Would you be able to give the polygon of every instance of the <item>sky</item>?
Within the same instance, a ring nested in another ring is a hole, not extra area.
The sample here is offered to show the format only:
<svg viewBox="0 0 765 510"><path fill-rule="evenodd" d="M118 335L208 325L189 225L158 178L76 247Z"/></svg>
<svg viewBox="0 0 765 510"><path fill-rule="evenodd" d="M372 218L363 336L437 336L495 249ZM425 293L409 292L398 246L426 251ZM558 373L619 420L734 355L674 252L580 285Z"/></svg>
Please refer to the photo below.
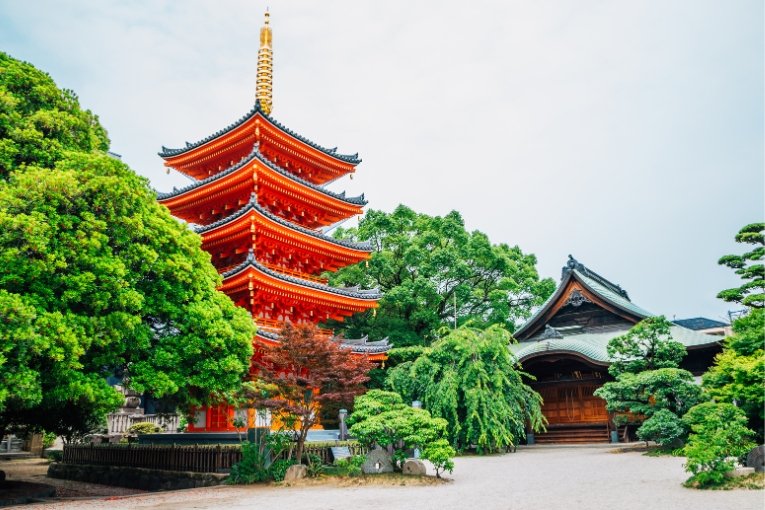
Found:
<svg viewBox="0 0 765 510"><path fill-rule="evenodd" d="M485 231L493 242L514 245L537 256L540 275L558 279L569 254L628 291L633 301L649 311L677 319L701 316L722 320L738 306L715 299L716 293L739 282L731 270L717 265L720 255L744 251L732 240L740 227L765 217L763 1L647 0L637 2L585 0L433 2L355 0L341 1L234 1L0 0L0 49L47 71L60 87L75 90L82 105L98 114L112 141L112 150L161 192L189 183L185 177L166 173L157 150L199 140L241 118L254 104L258 38L265 8L270 8L274 42L274 118L319 144L363 157L354 177L332 182L331 190L366 194L370 208L391 211L400 203L432 216L459 210L468 229Z"/></svg>

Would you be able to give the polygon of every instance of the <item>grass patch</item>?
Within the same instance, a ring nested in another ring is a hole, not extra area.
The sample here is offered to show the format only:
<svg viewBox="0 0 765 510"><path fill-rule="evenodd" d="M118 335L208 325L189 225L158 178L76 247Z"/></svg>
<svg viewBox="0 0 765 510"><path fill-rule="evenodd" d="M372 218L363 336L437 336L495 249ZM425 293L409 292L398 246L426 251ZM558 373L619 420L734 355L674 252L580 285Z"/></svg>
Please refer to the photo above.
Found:
<svg viewBox="0 0 765 510"><path fill-rule="evenodd" d="M697 483L689 482L684 483L684 486L689 488L707 490L730 490L737 489L760 490L765 489L765 473L761 472L745 476L727 479L720 485L714 486L700 487Z"/></svg>
<svg viewBox="0 0 765 510"><path fill-rule="evenodd" d="M299 486L307 486L328 485L338 487L373 486L418 486L439 485L452 482L445 478L439 478L429 475L422 476L404 475L398 472L355 476L350 476L339 474L329 468L321 475L314 478L306 478L293 482L287 483L283 482L280 484L286 487Z"/></svg>
<svg viewBox="0 0 765 510"><path fill-rule="evenodd" d="M683 448L675 448L656 446L647 448L644 455L650 457L661 457L666 456L679 457L683 456Z"/></svg>

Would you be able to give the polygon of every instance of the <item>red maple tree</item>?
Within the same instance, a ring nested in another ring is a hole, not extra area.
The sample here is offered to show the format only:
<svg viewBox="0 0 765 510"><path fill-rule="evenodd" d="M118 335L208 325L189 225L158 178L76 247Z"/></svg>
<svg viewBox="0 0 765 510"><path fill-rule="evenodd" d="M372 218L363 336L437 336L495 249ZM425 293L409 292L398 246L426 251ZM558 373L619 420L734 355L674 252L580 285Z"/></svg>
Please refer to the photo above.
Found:
<svg viewBox="0 0 765 510"><path fill-rule="evenodd" d="M266 350L263 355L253 362L256 380L248 393L253 405L259 408L267 408L280 414L297 434L296 459L301 462L307 433L319 420L319 406L325 402L351 403L354 397L366 391L364 384L369 380L368 373L375 365L364 355L355 355L334 340L320 333L315 325L295 325L287 324L280 333L279 344Z"/></svg>

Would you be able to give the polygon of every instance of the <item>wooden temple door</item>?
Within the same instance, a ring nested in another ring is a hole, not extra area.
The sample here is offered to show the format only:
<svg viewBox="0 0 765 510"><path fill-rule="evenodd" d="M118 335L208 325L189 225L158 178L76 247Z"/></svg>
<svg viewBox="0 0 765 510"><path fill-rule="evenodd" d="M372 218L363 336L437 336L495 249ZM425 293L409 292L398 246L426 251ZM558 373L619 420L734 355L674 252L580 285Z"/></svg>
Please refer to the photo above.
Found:
<svg viewBox="0 0 765 510"><path fill-rule="evenodd" d="M608 414L605 407L605 401L592 394L601 384L583 382L565 384L545 385L537 388L544 400L542 411L550 425L569 424L604 423L608 421Z"/></svg>

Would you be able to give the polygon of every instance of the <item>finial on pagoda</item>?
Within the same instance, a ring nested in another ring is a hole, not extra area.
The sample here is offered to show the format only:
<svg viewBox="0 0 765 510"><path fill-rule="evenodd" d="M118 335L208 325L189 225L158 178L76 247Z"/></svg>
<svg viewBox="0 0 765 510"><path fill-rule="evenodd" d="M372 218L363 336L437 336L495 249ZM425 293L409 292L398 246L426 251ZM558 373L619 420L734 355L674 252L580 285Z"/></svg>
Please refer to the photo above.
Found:
<svg viewBox="0 0 765 510"><path fill-rule="evenodd" d="M271 114L272 106L273 61L272 38L272 33L270 25L270 13L266 9L264 25L260 31L260 47L258 52L256 90L256 100L260 102L261 110L267 115Z"/></svg>

